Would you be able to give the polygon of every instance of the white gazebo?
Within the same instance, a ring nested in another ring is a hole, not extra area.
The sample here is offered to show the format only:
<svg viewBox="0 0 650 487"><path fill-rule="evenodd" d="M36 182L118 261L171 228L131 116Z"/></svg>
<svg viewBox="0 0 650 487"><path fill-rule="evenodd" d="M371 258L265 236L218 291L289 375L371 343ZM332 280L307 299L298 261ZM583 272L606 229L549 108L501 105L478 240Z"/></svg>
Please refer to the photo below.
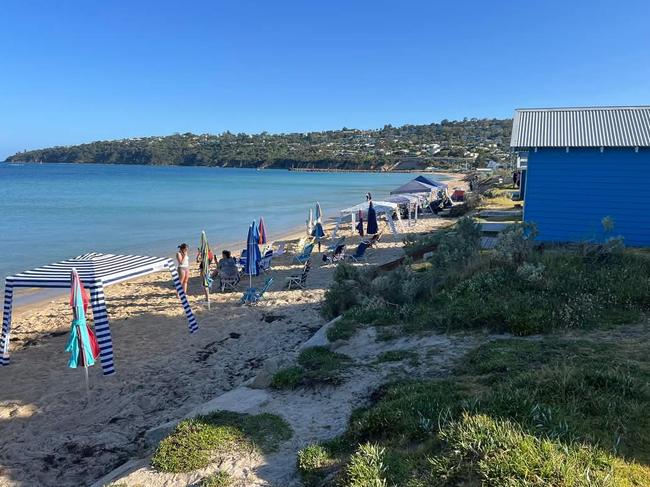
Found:
<svg viewBox="0 0 650 487"><path fill-rule="evenodd" d="M104 287L122 282L156 272L169 271L187 318L190 334L198 331L198 325L181 284L177 270L171 259L159 257L89 253L70 259L48 265L7 277L5 283L2 332L0 342L2 353L0 357L0 366L8 366L10 361L9 352L13 297L14 288L49 288L70 289L70 275L73 268L77 270L85 288L89 289L94 322L95 332L100 349L100 359L104 375L115 374L112 341L105 301Z"/></svg>
<svg viewBox="0 0 650 487"><path fill-rule="evenodd" d="M394 235L399 234L392 218L393 213L396 213L401 225L401 220L397 203L386 201L378 201L372 200L373 208L375 209L377 216L384 215L387 221L391 231ZM365 202L345 209L340 211L341 218L339 218L339 223L337 223L337 229L340 222L344 217L351 216L352 228L354 231L356 216L360 211L363 217L367 217L369 202Z"/></svg>

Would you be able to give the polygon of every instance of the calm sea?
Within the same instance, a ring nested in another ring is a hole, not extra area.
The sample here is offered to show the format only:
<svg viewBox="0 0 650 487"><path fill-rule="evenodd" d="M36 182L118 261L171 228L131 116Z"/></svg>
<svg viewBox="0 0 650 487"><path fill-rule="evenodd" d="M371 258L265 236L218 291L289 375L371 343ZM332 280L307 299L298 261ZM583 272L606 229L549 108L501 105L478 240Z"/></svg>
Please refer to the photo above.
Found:
<svg viewBox="0 0 650 487"><path fill-rule="evenodd" d="M194 252L198 244L200 230L205 229L212 246L219 251L225 245L244 241L250 221L263 216L271 238L304 225L309 207L319 200L326 217L336 216L340 209L361 202L368 190L376 200L387 195L391 189L413 178L412 174L349 173L306 173L277 170L231 169L195 167L165 167L126 165L40 164L0 164L0 278L15 272L93 251L102 252L170 256L180 242L186 241Z"/></svg>

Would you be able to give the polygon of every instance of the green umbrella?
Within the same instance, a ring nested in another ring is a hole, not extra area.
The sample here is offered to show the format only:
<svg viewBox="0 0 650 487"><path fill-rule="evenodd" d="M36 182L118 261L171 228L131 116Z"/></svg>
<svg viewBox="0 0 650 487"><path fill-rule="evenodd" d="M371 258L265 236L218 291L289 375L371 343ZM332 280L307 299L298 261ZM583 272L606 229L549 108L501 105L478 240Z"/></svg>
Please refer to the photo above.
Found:
<svg viewBox="0 0 650 487"><path fill-rule="evenodd" d="M211 251L205 231L202 231L201 234L199 250L200 272L208 306L210 310L210 298L209 291L212 284L212 279L210 275L210 269Z"/></svg>

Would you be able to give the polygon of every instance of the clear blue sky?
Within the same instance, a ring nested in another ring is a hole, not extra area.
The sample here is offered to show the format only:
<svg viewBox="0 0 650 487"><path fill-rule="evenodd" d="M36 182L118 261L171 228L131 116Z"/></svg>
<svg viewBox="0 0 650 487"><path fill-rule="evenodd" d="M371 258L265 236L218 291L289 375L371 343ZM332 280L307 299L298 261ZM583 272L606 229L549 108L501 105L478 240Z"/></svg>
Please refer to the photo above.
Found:
<svg viewBox="0 0 650 487"><path fill-rule="evenodd" d="M4 0L0 8L0 159L18 150L105 139L184 132L271 132L304 131L347 127L367 128L472 117L510 117L515 107L592 105L650 104L650 1L448 1L274 0L246 1Z"/></svg>

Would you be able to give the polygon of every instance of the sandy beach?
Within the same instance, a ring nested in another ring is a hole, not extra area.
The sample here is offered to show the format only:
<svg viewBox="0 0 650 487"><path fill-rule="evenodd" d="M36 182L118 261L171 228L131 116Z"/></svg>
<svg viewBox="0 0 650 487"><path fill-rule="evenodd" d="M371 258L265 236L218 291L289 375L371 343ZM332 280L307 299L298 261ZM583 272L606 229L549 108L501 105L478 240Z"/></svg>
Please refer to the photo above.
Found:
<svg viewBox="0 0 650 487"><path fill-rule="evenodd" d="M143 453L145 431L167 421L183 417L191 410L253 377L268 358L277 357L288 362L297 354L298 348L324 324L318 308L335 269L332 265L322 266L320 254L314 254L314 265L305 290L286 291L285 278L300 271L301 265L291 262L293 254L289 252L273 261L274 284L261 303L252 307L239 305L240 294L248 285L242 282L235 293L213 292L211 309L207 310L196 269L192 270L189 291L190 302L199 321L200 331L190 336L183 312L168 275L162 273L107 288L106 295L115 351L116 376L103 377L99 365L90 369L90 399L86 399L82 369L67 369L64 350L69 329L70 311L64 298L31 305L15 312L11 342L11 366L0 370L0 387L3 392L0 404L3 438L0 448L0 485L14 486L41 485L87 485L126 461ZM368 262L360 265L378 265L401 257L403 235L393 236L386 232L377 248L370 251ZM454 222L427 215L412 226L404 226L405 233L426 232ZM348 246L354 250L358 238L347 230ZM262 285L265 275L254 278L253 285ZM294 241L302 235L292 235L283 240ZM462 182L454 181L449 186L461 186Z"/></svg>

